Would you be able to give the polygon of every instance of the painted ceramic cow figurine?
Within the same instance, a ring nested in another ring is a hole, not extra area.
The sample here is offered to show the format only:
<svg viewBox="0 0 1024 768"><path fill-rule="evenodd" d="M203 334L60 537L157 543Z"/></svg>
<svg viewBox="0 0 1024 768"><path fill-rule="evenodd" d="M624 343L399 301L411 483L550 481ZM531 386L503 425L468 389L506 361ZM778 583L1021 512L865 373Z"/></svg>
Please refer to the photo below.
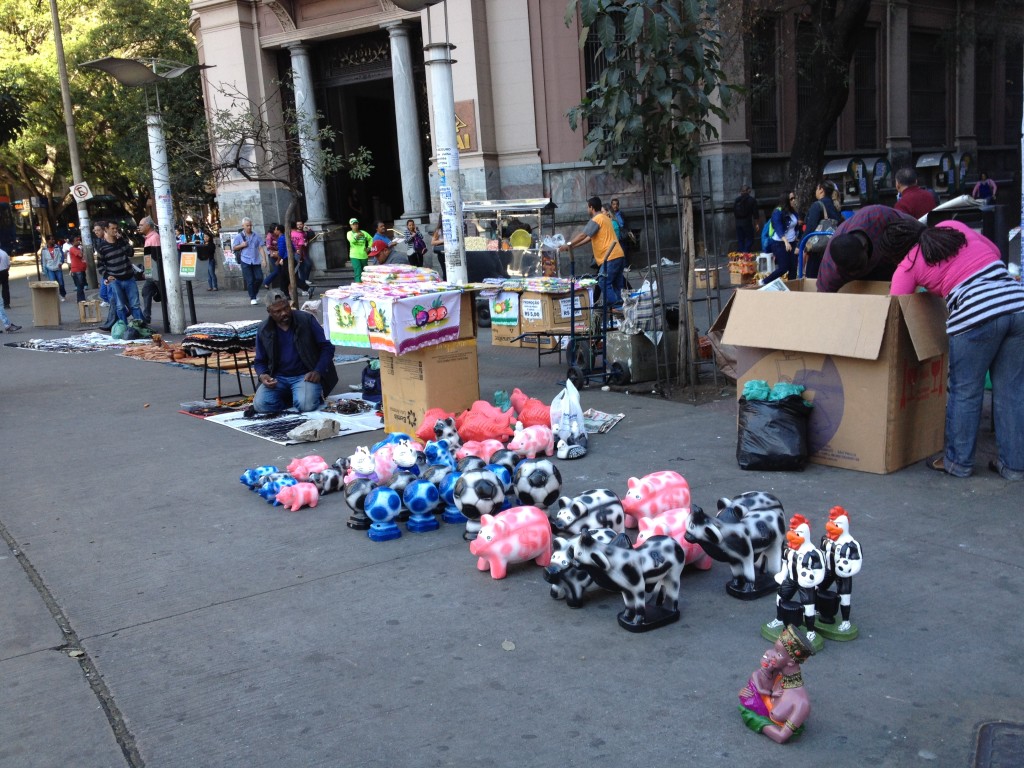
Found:
<svg viewBox="0 0 1024 768"><path fill-rule="evenodd" d="M718 501L719 512L716 518L709 517L698 505L693 505L685 537L688 542L700 544L713 559L728 563L734 577L725 585L729 594L740 599L752 599L776 592L778 587L773 578L781 567L782 547L785 540L786 526L782 504L775 496L764 492L747 492L733 499L723 498Z"/></svg>
<svg viewBox="0 0 1024 768"><path fill-rule="evenodd" d="M594 582L588 572L578 567L575 562L575 550L579 542L579 536L571 538L554 537L551 560L545 571L544 578L550 585L550 595L552 599L565 599L568 607L577 608L583 606L583 594ZM622 547L630 547L629 539L625 534L608 528L589 531L595 540L601 543L615 544Z"/></svg>

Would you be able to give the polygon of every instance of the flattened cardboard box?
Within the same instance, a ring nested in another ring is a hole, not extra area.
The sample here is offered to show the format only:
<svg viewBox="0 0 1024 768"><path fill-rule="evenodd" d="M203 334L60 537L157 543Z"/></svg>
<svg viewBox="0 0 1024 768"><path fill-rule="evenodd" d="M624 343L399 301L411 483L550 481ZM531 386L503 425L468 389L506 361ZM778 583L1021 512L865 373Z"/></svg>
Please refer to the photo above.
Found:
<svg viewBox="0 0 1024 768"><path fill-rule="evenodd" d="M811 462L881 474L892 472L942 450L948 362L944 304L939 297L922 294L888 297L889 283L854 282L836 294L817 294L813 280L789 281L790 292L736 291L712 329L724 327L722 343L735 347L738 395L748 380L764 379L771 385L781 381L806 386L805 397L814 403L808 433Z"/></svg>
<svg viewBox="0 0 1024 768"><path fill-rule="evenodd" d="M423 415L429 408L438 407L457 413L470 407L479 397L479 376L476 339L467 339L433 346L401 355L380 351L382 406L386 431L414 432L420 425Z"/></svg>

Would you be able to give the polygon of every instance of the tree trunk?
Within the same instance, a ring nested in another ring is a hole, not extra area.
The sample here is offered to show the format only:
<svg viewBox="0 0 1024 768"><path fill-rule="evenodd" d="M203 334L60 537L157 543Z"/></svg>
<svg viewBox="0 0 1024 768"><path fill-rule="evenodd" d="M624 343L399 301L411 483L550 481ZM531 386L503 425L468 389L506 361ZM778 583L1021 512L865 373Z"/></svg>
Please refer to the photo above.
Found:
<svg viewBox="0 0 1024 768"><path fill-rule="evenodd" d="M294 248L291 236L292 227L291 223L294 219L295 214L298 208L298 195L293 193L291 200L286 211L284 226L284 230L287 254L287 267L289 283L289 293L293 307L297 307L298 301L298 292L296 278L296 269Z"/></svg>
<svg viewBox="0 0 1024 768"><path fill-rule="evenodd" d="M682 197L682 225L680 259L680 293L679 298L681 327L678 336L678 362L679 380L682 386L695 385L697 381L692 380L689 362L691 358L691 348L694 331L693 301L694 279L693 270L694 264L695 242L691 176L684 176L682 180L682 189L678 190ZM679 177L676 171L677 185Z"/></svg>

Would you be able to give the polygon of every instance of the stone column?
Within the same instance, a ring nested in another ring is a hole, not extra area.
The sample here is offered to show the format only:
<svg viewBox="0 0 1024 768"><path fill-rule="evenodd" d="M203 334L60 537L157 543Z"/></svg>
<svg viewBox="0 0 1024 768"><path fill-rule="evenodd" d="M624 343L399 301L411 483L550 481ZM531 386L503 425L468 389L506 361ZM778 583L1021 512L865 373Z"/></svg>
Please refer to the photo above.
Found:
<svg viewBox="0 0 1024 768"><path fill-rule="evenodd" d="M419 125L408 28L400 22L392 22L381 26L389 32L399 157L404 209L400 218L402 222L410 218L421 220L429 214L426 187L426 176L419 130Z"/></svg>
<svg viewBox="0 0 1024 768"><path fill-rule="evenodd" d="M974 0L964 0L960 12L961 44L956 61L956 100L955 145L957 152L968 152L977 160L977 141L975 129L975 100L974 96L975 76L975 60L976 40L974 34L975 24L964 25L961 20L974 17Z"/></svg>
<svg viewBox="0 0 1024 768"><path fill-rule="evenodd" d="M908 46L908 6L906 0L895 0L889 5L886 32L886 58L888 65L887 90L886 94L887 112L886 146L893 171L906 166L913 166L912 148L909 133L908 97L909 93L909 68L906 53Z"/></svg>
<svg viewBox="0 0 1024 768"><path fill-rule="evenodd" d="M318 127L316 102L312 87L312 72L307 46L299 42L288 47L290 53L297 117L304 127L299 134L300 154L303 162L302 169L307 216L306 222L312 230L319 232L330 229L331 222L323 180L315 175L310 167L321 148L318 141L312 135ZM317 271L327 269L323 238L317 238L310 246L310 256Z"/></svg>

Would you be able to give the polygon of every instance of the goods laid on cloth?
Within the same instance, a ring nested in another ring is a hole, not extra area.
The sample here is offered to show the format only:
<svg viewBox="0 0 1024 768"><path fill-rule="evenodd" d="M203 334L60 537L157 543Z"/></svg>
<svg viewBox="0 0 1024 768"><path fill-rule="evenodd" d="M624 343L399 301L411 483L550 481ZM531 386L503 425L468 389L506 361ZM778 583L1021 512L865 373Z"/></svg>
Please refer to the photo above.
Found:
<svg viewBox="0 0 1024 768"><path fill-rule="evenodd" d="M323 410L300 413L289 411L278 414L256 414L247 417L244 412L234 411L205 417L202 422L217 424L282 445L291 445L306 441L297 437L306 431L323 435L325 439L329 430L321 426L313 428L304 425L329 419L337 423L338 431L328 436L335 437L382 429L383 424L376 412L376 404L369 403L357 413L338 413L343 408L336 403L340 400L361 400L354 392L329 398Z"/></svg>
<svg viewBox="0 0 1024 768"><path fill-rule="evenodd" d="M128 340L120 340L111 338L104 334L91 332L75 336L56 339L32 339L22 342L8 343L4 346L25 349L65 353L81 353L128 347L132 345L149 344L150 339Z"/></svg>
<svg viewBox="0 0 1024 768"><path fill-rule="evenodd" d="M801 398L804 387L780 382L770 389L764 380L751 380L745 385L739 403L737 458L739 467L744 470L781 471L802 470L807 463L808 453L807 431L811 413L811 404Z"/></svg>
<svg viewBox="0 0 1024 768"><path fill-rule="evenodd" d="M181 346L187 351L198 350L234 354L255 348L256 335L261 321L246 321L222 323L203 323L187 326Z"/></svg>

